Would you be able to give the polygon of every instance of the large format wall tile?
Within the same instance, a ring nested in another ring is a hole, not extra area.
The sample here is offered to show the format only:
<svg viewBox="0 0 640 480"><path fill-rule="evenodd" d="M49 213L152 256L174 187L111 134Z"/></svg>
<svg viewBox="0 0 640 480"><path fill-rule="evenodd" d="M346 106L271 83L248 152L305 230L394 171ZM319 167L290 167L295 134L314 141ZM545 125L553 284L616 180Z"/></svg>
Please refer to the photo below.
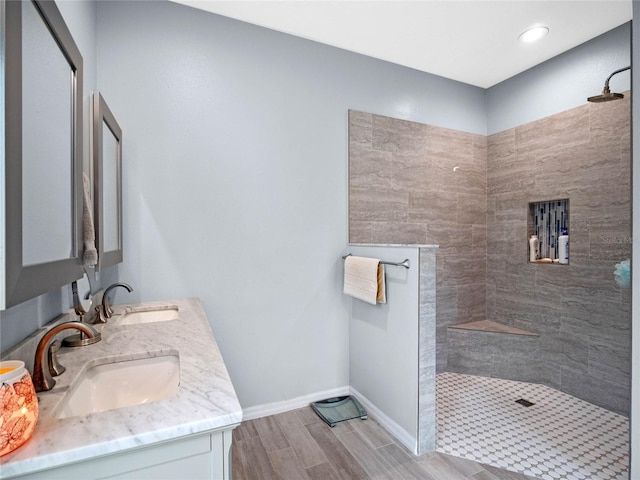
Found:
<svg viewBox="0 0 640 480"><path fill-rule="evenodd" d="M372 130L372 145L375 150L390 152L398 152L410 154L424 154L427 147L425 139L426 125L414 122L377 115L373 115Z"/></svg>
<svg viewBox="0 0 640 480"><path fill-rule="evenodd" d="M351 218L349 222L349 234L350 242L355 243L366 243L364 244L375 243L372 239L372 230L373 226L372 222L361 221L357 221Z"/></svg>
<svg viewBox="0 0 640 480"><path fill-rule="evenodd" d="M457 310L459 318L464 319L464 322L473 321L480 321L486 319L486 308L485 304L486 300L486 282L481 283L462 285L458 286L458 301Z"/></svg>
<svg viewBox="0 0 640 480"><path fill-rule="evenodd" d="M561 321L561 307L557 301L550 300L545 296L536 294L534 289L528 291L509 285L496 288L495 308L494 313L501 323L533 332L541 335L548 333L553 335L560 331Z"/></svg>
<svg viewBox="0 0 640 480"><path fill-rule="evenodd" d="M495 134L489 137L487 141L487 193L490 195L509 192L533 193L535 177L535 164L520 160L516 154L515 128L507 131Z"/></svg>
<svg viewBox="0 0 640 480"><path fill-rule="evenodd" d="M356 221L382 221L389 222L407 220L408 198L407 191L399 189L379 188L374 189L363 186L352 186L350 189L350 204L354 206L350 211L350 219Z"/></svg>
<svg viewBox="0 0 640 480"><path fill-rule="evenodd" d="M424 154L420 155L399 153L392 153L393 167L392 174L395 185L412 190L427 191L437 187L439 183L439 179L433 167L432 161Z"/></svg>
<svg viewBox="0 0 640 480"><path fill-rule="evenodd" d="M457 192L442 190L430 190L428 191L410 191L407 216L408 220L414 222L421 222L427 224L456 222Z"/></svg>
<svg viewBox="0 0 640 480"><path fill-rule="evenodd" d="M376 222L372 224L371 231L371 238L369 243L382 244L425 244L427 236L427 225L423 223L413 223L396 221L398 222Z"/></svg>
<svg viewBox="0 0 640 480"><path fill-rule="evenodd" d="M473 224L472 227L472 254L475 256L486 257L487 251L487 229L486 225L477 225Z"/></svg>
<svg viewBox="0 0 640 480"><path fill-rule="evenodd" d="M554 369L563 366L571 367L575 372L588 373L589 342L587 336L577 335L573 332L556 331L551 334L541 335L541 355L549 364Z"/></svg>
<svg viewBox="0 0 640 480"><path fill-rule="evenodd" d="M442 373L447 367L447 351L448 347L447 334L448 334L447 327L462 322L458 320L458 287L444 287L437 284L436 295L436 313L437 317L436 332L436 350L437 372Z"/></svg>
<svg viewBox="0 0 640 480"><path fill-rule="evenodd" d="M349 111L349 139L350 145L364 144L371 148L372 142L372 129L373 115L369 113L354 111Z"/></svg>
<svg viewBox="0 0 640 480"><path fill-rule="evenodd" d="M631 224L627 221L621 224L597 224L590 228L589 237L589 252L595 259L612 260L618 260L631 256L631 248L632 244L631 231Z"/></svg>
<svg viewBox="0 0 640 480"><path fill-rule="evenodd" d="M437 239L438 244L442 246L438 251L447 258L452 255L469 255L473 246L473 225L469 224L460 224L453 222L436 222L427 224L427 231L429 238Z"/></svg>
<svg viewBox="0 0 640 480"><path fill-rule="evenodd" d="M515 133L517 150L521 149L530 152L550 150L560 147L581 145L590 141L590 125L589 104L543 118L515 128Z"/></svg>
<svg viewBox="0 0 640 480"><path fill-rule="evenodd" d="M622 100L611 102L590 104L590 133L592 142L601 143L607 143L611 137L619 137L626 132L630 132L630 120L631 96L629 92Z"/></svg>
<svg viewBox="0 0 640 480"><path fill-rule="evenodd" d="M562 315L562 330L569 333L577 333L595 338L603 337L620 336L630 339L630 323L628 319L630 316L630 305L617 302L602 302L588 301L582 298L578 300L567 300L563 301Z"/></svg>
<svg viewBox="0 0 640 480"><path fill-rule="evenodd" d="M354 180L349 184L354 187L381 188L392 189L396 187L394 180L392 154L375 150L356 144L350 146L353 160L350 164L350 170Z"/></svg>
<svg viewBox="0 0 640 480"><path fill-rule="evenodd" d="M456 220L458 224L471 225L486 225L487 209L485 194L476 194L458 193L457 198Z"/></svg>
<svg viewBox="0 0 640 480"><path fill-rule="evenodd" d="M613 380L617 383L623 385L629 385L631 365L628 361L630 354L630 344L628 334L623 336L591 337L588 352L588 373L597 378L605 380Z"/></svg>
<svg viewBox="0 0 640 480"><path fill-rule="evenodd" d="M455 255L443 256L444 270L442 276L438 279L439 285L446 286L455 286L476 284L479 278L483 280L486 278L486 259L476 257L469 254L467 255Z"/></svg>
<svg viewBox="0 0 640 480"><path fill-rule="evenodd" d="M607 379L600 379L588 374L584 374L569 367L563 367L559 388L563 391L570 394L583 399L587 395L586 400L597 405L603 406L608 409L626 416L629 416L629 401L630 389L628 385L623 385Z"/></svg>
<svg viewBox="0 0 640 480"><path fill-rule="evenodd" d="M587 227L591 225L617 223L626 219L629 224L630 210L630 191L627 185L622 185L617 188L610 188L605 191L600 189L586 190L572 194L570 198L570 220L572 224L572 231L574 222Z"/></svg>

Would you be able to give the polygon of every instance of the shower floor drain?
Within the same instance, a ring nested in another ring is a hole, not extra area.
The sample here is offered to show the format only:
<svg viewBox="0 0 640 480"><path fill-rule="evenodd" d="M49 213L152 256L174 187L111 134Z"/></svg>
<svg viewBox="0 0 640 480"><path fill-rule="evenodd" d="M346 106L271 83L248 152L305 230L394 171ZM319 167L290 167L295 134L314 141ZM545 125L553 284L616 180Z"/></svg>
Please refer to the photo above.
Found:
<svg viewBox="0 0 640 480"><path fill-rule="evenodd" d="M527 400L523 399L519 399L515 402L518 403L526 407L529 407L535 404Z"/></svg>

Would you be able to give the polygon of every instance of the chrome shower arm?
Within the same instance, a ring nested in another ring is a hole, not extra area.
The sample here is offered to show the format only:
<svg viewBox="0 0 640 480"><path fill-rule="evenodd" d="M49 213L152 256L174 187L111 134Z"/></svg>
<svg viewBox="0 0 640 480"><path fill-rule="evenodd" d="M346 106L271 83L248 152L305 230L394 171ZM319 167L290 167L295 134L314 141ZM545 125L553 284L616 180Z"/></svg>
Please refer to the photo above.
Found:
<svg viewBox="0 0 640 480"><path fill-rule="evenodd" d="M619 69L610 74L606 80L603 89L602 94L590 97L587 98L587 101L595 103L607 102L613 100L624 98L624 95L620 93L613 93L610 91L609 84L611 78L615 75L624 71L631 69L631 66L627 66Z"/></svg>
<svg viewBox="0 0 640 480"><path fill-rule="evenodd" d="M631 69L631 66L627 66L619 69L610 74L608 78L606 80L604 86L605 89L608 89L610 79L615 75L624 71Z"/></svg>

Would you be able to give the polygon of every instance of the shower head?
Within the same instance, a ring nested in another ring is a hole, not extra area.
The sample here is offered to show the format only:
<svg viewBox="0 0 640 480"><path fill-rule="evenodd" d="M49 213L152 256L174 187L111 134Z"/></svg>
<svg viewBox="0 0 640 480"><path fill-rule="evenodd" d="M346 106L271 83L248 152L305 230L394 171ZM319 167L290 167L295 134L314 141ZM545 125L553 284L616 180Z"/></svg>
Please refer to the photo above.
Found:
<svg viewBox="0 0 640 480"><path fill-rule="evenodd" d="M601 95L592 96L587 99L590 102L598 103L610 101L624 98L624 95L619 93L611 93L609 87L605 86Z"/></svg>
<svg viewBox="0 0 640 480"><path fill-rule="evenodd" d="M606 79L604 86L602 94L590 97L587 100L590 102L598 103L610 101L624 98L624 94L610 92L609 86L609 82L612 77L616 74L630 69L632 66L628 66L615 71Z"/></svg>

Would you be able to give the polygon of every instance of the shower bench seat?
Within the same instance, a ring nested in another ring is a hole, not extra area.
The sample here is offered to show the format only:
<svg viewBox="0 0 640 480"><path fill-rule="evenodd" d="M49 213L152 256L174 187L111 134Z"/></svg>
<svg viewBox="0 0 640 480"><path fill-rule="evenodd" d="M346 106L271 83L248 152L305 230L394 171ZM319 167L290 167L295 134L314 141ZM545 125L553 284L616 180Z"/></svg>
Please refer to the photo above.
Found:
<svg viewBox="0 0 640 480"><path fill-rule="evenodd" d="M479 331L485 332L500 333L518 335L539 336L538 334L525 330L488 320L468 322L460 324L450 325L449 328L456 329Z"/></svg>
<svg viewBox="0 0 640 480"><path fill-rule="evenodd" d="M536 333L488 320L463 323L449 326L447 330L446 365L446 371L459 373L524 381L538 383L544 380L541 375L544 370L541 366L545 359L545 347L541 343L541 337Z"/></svg>

